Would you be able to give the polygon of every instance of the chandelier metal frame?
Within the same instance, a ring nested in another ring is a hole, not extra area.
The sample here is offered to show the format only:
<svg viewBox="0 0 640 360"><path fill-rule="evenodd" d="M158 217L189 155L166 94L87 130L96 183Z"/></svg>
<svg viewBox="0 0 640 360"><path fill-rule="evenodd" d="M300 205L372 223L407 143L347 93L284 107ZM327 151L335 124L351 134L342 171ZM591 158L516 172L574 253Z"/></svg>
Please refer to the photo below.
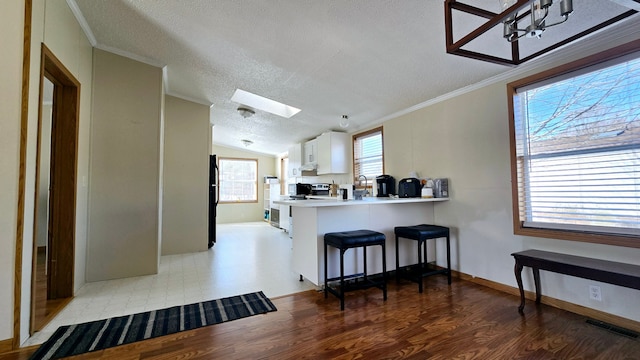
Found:
<svg viewBox="0 0 640 360"><path fill-rule="evenodd" d="M470 58L508 66L516 66L549 52L617 22L637 13L638 11L632 9L567 38L525 57L520 57L520 43L519 38L509 43L511 47L511 58L506 58L469 50L461 49L466 45L483 34L496 26L503 26L504 21L511 15L517 14L515 22L520 21L531 14L530 6L534 0L519 0L500 14L460 2L456 0L445 0L445 26L446 48L447 53ZM454 42L453 31L453 10L487 19L486 22L458 40Z"/></svg>

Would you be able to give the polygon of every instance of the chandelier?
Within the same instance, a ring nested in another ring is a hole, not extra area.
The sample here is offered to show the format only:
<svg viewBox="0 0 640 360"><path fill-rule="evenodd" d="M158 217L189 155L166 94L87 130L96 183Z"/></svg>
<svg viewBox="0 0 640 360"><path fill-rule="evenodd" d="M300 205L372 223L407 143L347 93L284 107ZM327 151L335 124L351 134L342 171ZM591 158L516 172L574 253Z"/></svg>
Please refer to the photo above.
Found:
<svg viewBox="0 0 640 360"><path fill-rule="evenodd" d="M534 0L530 6L530 23L525 29L518 28L517 13L510 14L504 21L504 38L510 42L516 41L523 36L541 38L542 34L546 28L560 24L568 20L569 15L573 12L573 0L561 0L559 8L562 19L554 23L546 24L546 20L549 14L549 9L553 4L553 0ZM517 2L517 0L499 0L501 5L502 11L505 11Z"/></svg>
<svg viewBox="0 0 640 360"><path fill-rule="evenodd" d="M445 0L445 36L447 53L504 65L515 66L551 51L613 24L637 13L637 2L632 6L625 6L628 10L594 25L587 29L566 37L542 49L521 58L520 38L540 38L545 29L566 22L569 16L573 11L573 0L505 0L498 0L501 12L496 13L490 9L485 9L463 3L457 0ZM488 53L490 49L476 50L471 50L464 47L490 30L499 25L503 26L502 36L510 43L510 58L502 57ZM469 15L485 19L484 23L465 35L454 41L454 19L453 12ZM559 10L560 18L555 17L550 23L549 15L554 13ZM615 0L624 7L625 1Z"/></svg>

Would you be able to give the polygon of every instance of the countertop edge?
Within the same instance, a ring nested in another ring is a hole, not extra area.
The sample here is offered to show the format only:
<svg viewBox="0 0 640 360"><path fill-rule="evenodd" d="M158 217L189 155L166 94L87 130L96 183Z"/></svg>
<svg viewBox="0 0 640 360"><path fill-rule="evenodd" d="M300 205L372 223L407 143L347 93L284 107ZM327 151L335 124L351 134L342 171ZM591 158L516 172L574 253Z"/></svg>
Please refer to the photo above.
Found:
<svg viewBox="0 0 640 360"><path fill-rule="evenodd" d="M340 199L330 200L279 200L273 201L274 204L285 205L295 207L319 207L342 206L367 205L401 204L433 202L439 202L448 201L450 198L403 198L393 199L387 198L383 199L371 198L373 199L361 200L344 200Z"/></svg>

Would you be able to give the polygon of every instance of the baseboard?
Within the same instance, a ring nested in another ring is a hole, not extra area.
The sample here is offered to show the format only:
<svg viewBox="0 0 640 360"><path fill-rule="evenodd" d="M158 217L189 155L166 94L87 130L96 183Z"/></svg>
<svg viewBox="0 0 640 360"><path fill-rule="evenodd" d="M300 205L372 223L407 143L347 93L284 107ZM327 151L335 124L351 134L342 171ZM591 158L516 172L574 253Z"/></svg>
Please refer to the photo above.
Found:
<svg viewBox="0 0 640 360"><path fill-rule="evenodd" d="M12 346L13 340L14 339L8 339L4 340L0 340L0 354L6 353L12 351L13 349L13 344Z"/></svg>
<svg viewBox="0 0 640 360"><path fill-rule="evenodd" d="M542 295L541 298L541 303L563 310L575 313L583 316L601 321L638 332L640 332L640 322L639 322L601 311ZM503 292L520 297L519 289L514 287L462 273L452 270L452 276ZM535 302L535 292L525 291L525 298ZM517 311L518 302L514 304L514 311ZM532 306L532 304L527 304L527 306Z"/></svg>

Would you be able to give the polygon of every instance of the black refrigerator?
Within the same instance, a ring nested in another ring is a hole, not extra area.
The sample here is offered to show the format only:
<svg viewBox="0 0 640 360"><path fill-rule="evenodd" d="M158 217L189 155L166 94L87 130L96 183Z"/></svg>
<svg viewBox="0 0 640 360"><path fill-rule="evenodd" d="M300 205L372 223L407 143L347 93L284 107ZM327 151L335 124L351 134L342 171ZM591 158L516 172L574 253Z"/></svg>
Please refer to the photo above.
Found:
<svg viewBox="0 0 640 360"><path fill-rule="evenodd" d="M218 168L217 164L216 155L210 155L209 170L209 200L208 223L208 248L212 248L216 241L216 220L218 200Z"/></svg>

